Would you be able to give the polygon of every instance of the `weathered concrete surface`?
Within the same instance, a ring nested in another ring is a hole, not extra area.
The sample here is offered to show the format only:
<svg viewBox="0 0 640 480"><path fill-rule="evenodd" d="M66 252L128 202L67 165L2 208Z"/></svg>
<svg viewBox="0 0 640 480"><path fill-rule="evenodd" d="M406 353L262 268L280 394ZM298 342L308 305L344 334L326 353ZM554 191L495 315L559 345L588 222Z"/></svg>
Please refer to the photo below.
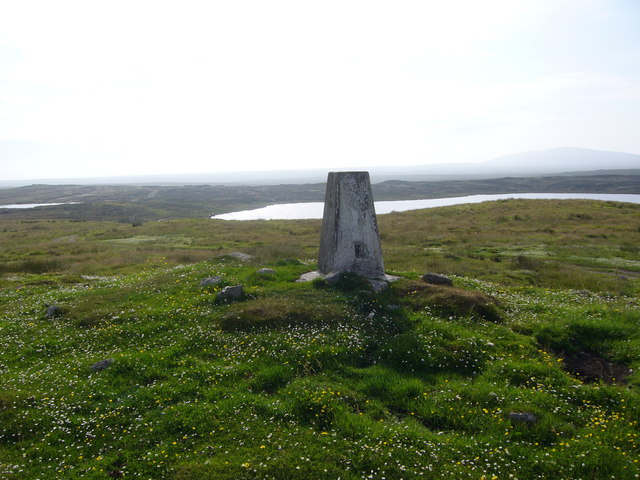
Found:
<svg viewBox="0 0 640 480"><path fill-rule="evenodd" d="M368 278L384 278L384 267L370 181L369 172L330 172L328 176L325 200L323 222L321 234L318 269L321 274L326 275L331 273L349 271Z"/></svg>

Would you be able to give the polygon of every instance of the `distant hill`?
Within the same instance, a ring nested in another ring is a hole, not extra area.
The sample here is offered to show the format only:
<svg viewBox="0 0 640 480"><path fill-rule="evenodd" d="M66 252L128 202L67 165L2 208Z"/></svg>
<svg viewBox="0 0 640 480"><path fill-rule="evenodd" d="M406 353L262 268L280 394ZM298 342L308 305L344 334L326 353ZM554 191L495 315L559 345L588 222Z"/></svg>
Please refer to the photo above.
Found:
<svg viewBox="0 0 640 480"><path fill-rule="evenodd" d="M442 163L408 166L367 167L321 168L298 170L193 173L92 178L70 178L19 180L9 181L0 179L0 187L14 187L37 184L62 185L66 184L87 185L103 185L174 186L198 184L219 185L254 185L307 184L325 182L328 171L369 170L373 184L391 180L418 181L473 180L503 177L515 177L559 175L569 176L602 175L640 175L640 155L628 153L595 150L571 147L553 149L520 153L506 156L483 162L451 163ZM3 145L0 141L0 158L10 158L14 149L26 157L31 151L23 145Z"/></svg>
<svg viewBox="0 0 640 480"><path fill-rule="evenodd" d="M482 164L490 168L504 168L515 172L550 173L556 173L576 171L627 169L640 169L640 155L619 152L603 151L569 147L546 150L521 153L502 157Z"/></svg>
<svg viewBox="0 0 640 480"><path fill-rule="evenodd" d="M382 182L388 180L434 181L441 180L464 180L513 176L568 175L617 174L621 175L632 174L640 174L640 155L619 152L603 151L571 147L564 147L555 149L518 153L483 162L435 164L400 167L383 167L370 169L373 182Z"/></svg>

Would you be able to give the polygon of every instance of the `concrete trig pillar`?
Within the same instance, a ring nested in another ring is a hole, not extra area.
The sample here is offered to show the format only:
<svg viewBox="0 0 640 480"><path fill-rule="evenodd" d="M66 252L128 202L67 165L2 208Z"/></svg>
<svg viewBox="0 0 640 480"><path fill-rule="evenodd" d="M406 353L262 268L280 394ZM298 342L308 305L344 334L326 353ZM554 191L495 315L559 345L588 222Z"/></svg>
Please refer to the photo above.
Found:
<svg viewBox="0 0 640 480"><path fill-rule="evenodd" d="M367 278L384 278L384 269L378 229L370 181L369 172L330 172L328 176L320 244L318 271L322 274L327 274L345 271L352 272Z"/></svg>

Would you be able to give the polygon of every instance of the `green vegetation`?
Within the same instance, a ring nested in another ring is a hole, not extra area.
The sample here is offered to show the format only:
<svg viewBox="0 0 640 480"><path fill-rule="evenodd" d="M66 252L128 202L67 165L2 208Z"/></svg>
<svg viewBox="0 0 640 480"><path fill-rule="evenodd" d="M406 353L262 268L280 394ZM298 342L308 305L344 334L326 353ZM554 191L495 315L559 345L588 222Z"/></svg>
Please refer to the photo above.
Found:
<svg viewBox="0 0 640 480"><path fill-rule="evenodd" d="M4 219L0 223L0 478L291 479L537 478L630 479L640 475L640 255L640 206L609 202L514 200L385 215L379 218L387 270L402 277L387 292L373 293L357 278L347 278L338 285L294 282L301 274L315 268L320 221L231 222L185 219L131 225L126 223ZM452 276L455 287L429 286L418 279L427 270ZM242 300L221 303L216 296L225 285L244 285ZM202 279L221 274L223 281L215 286L199 286ZM245 263L227 254L238 250L256 257ZM57 305L62 312L48 318L46 305ZM90 367L107 358L114 362L102 370ZM258 274L260 267L271 267L276 274Z"/></svg>

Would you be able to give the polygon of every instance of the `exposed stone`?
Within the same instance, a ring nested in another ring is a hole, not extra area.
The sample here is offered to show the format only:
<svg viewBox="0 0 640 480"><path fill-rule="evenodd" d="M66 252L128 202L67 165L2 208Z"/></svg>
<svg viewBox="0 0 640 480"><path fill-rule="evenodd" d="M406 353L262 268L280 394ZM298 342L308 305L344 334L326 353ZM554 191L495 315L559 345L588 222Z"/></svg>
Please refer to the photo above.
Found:
<svg viewBox="0 0 640 480"><path fill-rule="evenodd" d="M321 274L333 276L334 272L352 272L367 278L383 278L384 268L370 181L369 172L329 172L327 181L318 265L318 269Z"/></svg>
<svg viewBox="0 0 640 480"><path fill-rule="evenodd" d="M221 301L234 300L241 299L244 293L242 285L237 285L235 286L230 286L224 287L220 293L218 294L217 299Z"/></svg>
<svg viewBox="0 0 640 480"><path fill-rule="evenodd" d="M301 275L295 282L307 282L322 278L327 284L332 285L336 284L343 276L345 272L333 272L327 275L324 275L317 271L313 271ZM386 274L379 279L366 279L367 283L369 283L374 291L378 292L387 288L389 283L399 280L401 277ZM381 288L381 290L377 290L376 288Z"/></svg>
<svg viewBox="0 0 640 480"><path fill-rule="evenodd" d="M537 422L538 418L535 414L528 412L509 412L508 417L512 422L519 423L525 423L532 424Z"/></svg>
<svg viewBox="0 0 640 480"><path fill-rule="evenodd" d="M270 268L260 268L257 272L258 274L267 275L275 275L276 273L276 271Z"/></svg>
<svg viewBox="0 0 640 480"><path fill-rule="evenodd" d="M304 282L309 282L319 278L322 278L322 274L321 274L317 271L311 271L313 272L308 272L301 275L296 281L297 283Z"/></svg>
<svg viewBox="0 0 640 480"><path fill-rule="evenodd" d="M106 359L97 362L90 366L89 368L94 371L100 371L105 369L109 367L114 361L114 359Z"/></svg>
<svg viewBox="0 0 640 480"><path fill-rule="evenodd" d="M371 286L373 291L377 293L381 292L385 290L389 287L389 284L384 280L368 279L368 282Z"/></svg>
<svg viewBox="0 0 640 480"><path fill-rule="evenodd" d="M62 308L58 306L54 305L47 305L46 316L47 318L51 318L61 316L63 312Z"/></svg>
<svg viewBox="0 0 640 480"><path fill-rule="evenodd" d="M213 286L217 285L221 283L223 277L221 275L217 275L215 276L206 278L200 281L199 286L203 287L208 286Z"/></svg>
<svg viewBox="0 0 640 480"><path fill-rule="evenodd" d="M227 256L235 258L242 261L251 261L255 259L256 258L251 255L239 252L233 252L227 255Z"/></svg>
<svg viewBox="0 0 640 480"><path fill-rule="evenodd" d="M422 276L422 280L427 283L431 284L442 285L452 286L453 284L452 280L445 276L439 274L431 273L427 273Z"/></svg>
<svg viewBox="0 0 640 480"><path fill-rule="evenodd" d="M338 283L343 277L345 272L343 271L339 271L337 272L333 272L323 276L324 281L329 285L334 285Z"/></svg>

